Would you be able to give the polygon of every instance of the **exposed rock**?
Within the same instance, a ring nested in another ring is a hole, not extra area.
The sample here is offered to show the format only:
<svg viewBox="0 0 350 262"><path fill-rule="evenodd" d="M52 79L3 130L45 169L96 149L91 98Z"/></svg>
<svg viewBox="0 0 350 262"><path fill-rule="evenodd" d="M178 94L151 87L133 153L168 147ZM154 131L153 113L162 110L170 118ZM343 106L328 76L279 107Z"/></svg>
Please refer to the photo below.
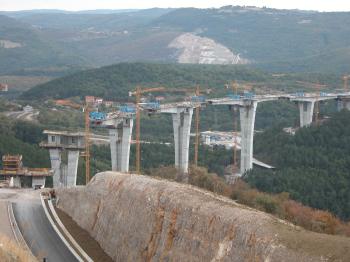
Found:
<svg viewBox="0 0 350 262"><path fill-rule="evenodd" d="M207 64L246 64L250 62L246 59L241 58L239 54L235 54L231 52L228 48L220 44L209 38L203 37L198 36L190 33L186 33L179 36L172 41L168 46L170 48L175 48L179 50L178 59L177 57L179 63Z"/></svg>
<svg viewBox="0 0 350 262"><path fill-rule="evenodd" d="M100 244L103 249L116 261L321 261L318 247L315 254L307 248L309 243L317 242L323 235L305 231L269 215L240 205L231 200L191 186L152 178L139 175L130 175L111 172L96 174L87 187L79 187L67 189L57 189L58 201L58 207L67 213L83 228L89 232ZM279 237L285 231L293 236L293 242L298 248L290 248L288 243ZM302 234L314 234L311 241L303 243ZM343 242L334 242L345 251Z"/></svg>

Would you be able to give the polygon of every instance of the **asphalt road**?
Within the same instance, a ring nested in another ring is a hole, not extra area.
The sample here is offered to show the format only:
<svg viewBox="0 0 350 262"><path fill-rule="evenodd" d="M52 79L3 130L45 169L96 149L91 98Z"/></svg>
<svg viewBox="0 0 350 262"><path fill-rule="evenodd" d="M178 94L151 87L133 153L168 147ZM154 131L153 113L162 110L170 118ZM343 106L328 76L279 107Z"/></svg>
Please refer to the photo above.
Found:
<svg viewBox="0 0 350 262"><path fill-rule="evenodd" d="M49 222L42 207L40 202L25 201L27 202L21 202L13 203L13 209L16 220L24 238L30 248L35 256L41 258L46 257L48 262L73 262L77 261L71 252L67 248L56 233Z"/></svg>

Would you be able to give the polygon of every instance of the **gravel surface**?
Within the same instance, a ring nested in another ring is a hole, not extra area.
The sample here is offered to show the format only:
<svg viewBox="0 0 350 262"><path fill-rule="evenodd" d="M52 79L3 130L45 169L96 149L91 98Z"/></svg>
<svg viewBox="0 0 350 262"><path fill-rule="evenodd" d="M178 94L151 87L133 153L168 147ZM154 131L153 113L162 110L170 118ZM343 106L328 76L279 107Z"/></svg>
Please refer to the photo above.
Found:
<svg viewBox="0 0 350 262"><path fill-rule="evenodd" d="M100 246L97 241L92 238L88 232L77 225L77 224L72 218L62 211L56 207L56 211L60 219L65 226L66 228L73 237L84 251L96 262L101 261L106 262L113 261L103 250Z"/></svg>

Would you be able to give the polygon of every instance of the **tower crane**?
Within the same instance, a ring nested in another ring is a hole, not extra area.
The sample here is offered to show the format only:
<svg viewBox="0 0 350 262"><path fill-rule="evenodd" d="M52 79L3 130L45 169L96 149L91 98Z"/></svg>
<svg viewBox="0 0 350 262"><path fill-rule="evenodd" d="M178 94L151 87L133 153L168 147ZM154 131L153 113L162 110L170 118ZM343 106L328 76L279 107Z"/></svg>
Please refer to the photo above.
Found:
<svg viewBox="0 0 350 262"><path fill-rule="evenodd" d="M197 166L198 166L198 160L199 142L199 131L200 113L200 106L196 106L195 111L195 144L194 161L194 165ZM200 87L198 84L195 91L195 94L198 98L200 95Z"/></svg>
<svg viewBox="0 0 350 262"><path fill-rule="evenodd" d="M233 159L232 174L234 174L236 173L238 169L237 158L237 116L236 118L237 107L233 106L233 137L234 135L233 142ZM231 82L231 87L233 94L234 97L238 97L238 84L234 81ZM225 85L226 89L229 89L229 84Z"/></svg>
<svg viewBox="0 0 350 262"><path fill-rule="evenodd" d="M141 95L147 93L156 92L165 90L165 87L159 87L153 88L143 89L142 90L140 86L137 86L135 91L133 92L129 92L129 96L135 96L136 98L136 142L135 140L136 146L136 173L140 175L141 150L140 139L140 105Z"/></svg>
<svg viewBox="0 0 350 262"><path fill-rule="evenodd" d="M90 111L90 105L86 98L85 99L85 104L83 108L85 121L85 151L83 155L85 158L85 176L86 184L88 184L90 180L90 135L91 137L90 130L90 115L89 117Z"/></svg>
<svg viewBox="0 0 350 262"><path fill-rule="evenodd" d="M136 141L135 139L136 147L136 172L140 175L141 165L141 155L140 132L140 113L141 109L140 107L141 95L143 94L155 92L173 92L194 93L198 97L201 93L199 85L195 90L193 88L183 89L170 89L163 87L159 87L143 89L139 86L137 86L135 91L129 92L129 96L136 96ZM196 106L196 130L195 153L195 165L197 165L198 161L199 136L199 106ZM205 93L209 93L212 91L208 88Z"/></svg>
<svg viewBox="0 0 350 262"><path fill-rule="evenodd" d="M197 105L195 108L195 142L194 161L194 165L197 166L198 166L199 151L200 137L200 105ZM201 102L201 94L203 93L210 94L212 90L210 89L205 90L207 91L202 92L199 85L197 85L195 91L195 95L197 102Z"/></svg>
<svg viewBox="0 0 350 262"><path fill-rule="evenodd" d="M69 107L75 109L82 109L84 114L85 129L84 133L85 145L85 149L81 156L85 158L85 181L87 185L90 180L90 145L91 141L90 124L90 103L86 95L85 99L85 103L83 104L84 105L78 104L69 100L63 101L65 100L61 100L61 105Z"/></svg>

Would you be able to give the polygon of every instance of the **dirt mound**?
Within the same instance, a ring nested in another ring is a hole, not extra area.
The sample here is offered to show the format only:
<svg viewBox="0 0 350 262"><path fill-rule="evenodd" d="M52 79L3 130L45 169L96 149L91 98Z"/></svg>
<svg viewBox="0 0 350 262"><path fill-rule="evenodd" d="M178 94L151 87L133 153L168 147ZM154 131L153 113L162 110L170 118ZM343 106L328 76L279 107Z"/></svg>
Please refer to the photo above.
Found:
<svg viewBox="0 0 350 262"><path fill-rule="evenodd" d="M71 216L79 225L90 233L99 243L104 250L116 261L273 261L313 261L341 259L345 260L349 257L350 243L349 239L308 232L264 213L237 204L233 201L191 186L138 175L129 175L110 172L105 172L95 176L87 187L81 187L66 189L58 189L57 194L59 198L58 207ZM340 250L333 253L332 243ZM323 237L325 241L314 241Z"/></svg>

